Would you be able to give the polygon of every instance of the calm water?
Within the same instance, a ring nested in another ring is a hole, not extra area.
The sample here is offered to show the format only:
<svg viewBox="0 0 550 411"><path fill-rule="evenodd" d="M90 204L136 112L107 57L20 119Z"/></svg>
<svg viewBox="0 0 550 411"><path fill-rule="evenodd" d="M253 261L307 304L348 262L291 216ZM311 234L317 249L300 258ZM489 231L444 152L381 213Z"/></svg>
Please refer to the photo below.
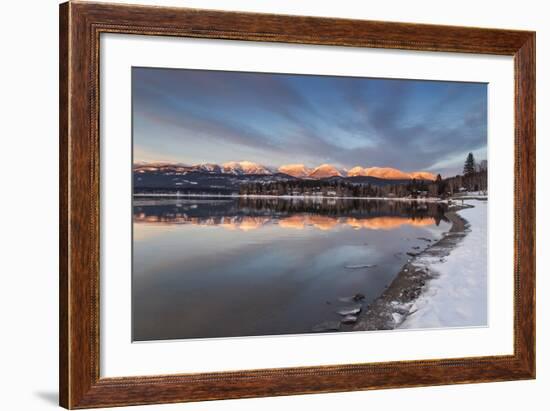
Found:
<svg viewBox="0 0 550 411"><path fill-rule="evenodd" d="M444 207L437 204L391 201L326 199L322 200L221 198L186 198L170 199L136 198L134 202L133 333L135 341L152 340L307 333L319 323L341 319L337 311L350 305L344 298L360 293L365 296L364 306L377 297L393 279L407 259L406 252L424 248L428 242L418 237L436 239L450 227L443 217Z"/></svg>

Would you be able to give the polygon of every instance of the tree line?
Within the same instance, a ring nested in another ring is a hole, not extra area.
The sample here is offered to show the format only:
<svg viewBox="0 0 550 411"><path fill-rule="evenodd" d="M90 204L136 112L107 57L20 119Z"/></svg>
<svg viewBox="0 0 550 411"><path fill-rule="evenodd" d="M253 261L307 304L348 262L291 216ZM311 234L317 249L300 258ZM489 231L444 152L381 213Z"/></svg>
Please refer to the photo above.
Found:
<svg viewBox="0 0 550 411"><path fill-rule="evenodd" d="M435 181L413 179L405 183L372 184L341 178L335 178L323 180L290 180L267 182L250 182L242 184L239 191L240 195L306 196L365 197L386 198L390 197L403 198L433 197L446 198L462 192L472 192L487 191L487 163L485 159L477 163L472 153L469 153L464 165L463 174L443 179L439 173Z"/></svg>

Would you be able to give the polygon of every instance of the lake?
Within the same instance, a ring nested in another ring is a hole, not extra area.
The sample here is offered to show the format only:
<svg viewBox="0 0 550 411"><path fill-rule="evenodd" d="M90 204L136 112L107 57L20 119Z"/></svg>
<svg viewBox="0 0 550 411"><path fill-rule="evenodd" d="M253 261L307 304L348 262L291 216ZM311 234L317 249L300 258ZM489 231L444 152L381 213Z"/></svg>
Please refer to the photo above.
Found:
<svg viewBox="0 0 550 411"><path fill-rule="evenodd" d="M342 318L338 311L357 303L350 298L360 293L364 298L361 302L364 308L381 294L392 281L408 258L406 252L416 252L449 230L450 224L444 217L445 205L436 203L392 200L275 198L135 197L133 208L133 262L132 295L133 341L311 333L324 323L338 321Z"/></svg>

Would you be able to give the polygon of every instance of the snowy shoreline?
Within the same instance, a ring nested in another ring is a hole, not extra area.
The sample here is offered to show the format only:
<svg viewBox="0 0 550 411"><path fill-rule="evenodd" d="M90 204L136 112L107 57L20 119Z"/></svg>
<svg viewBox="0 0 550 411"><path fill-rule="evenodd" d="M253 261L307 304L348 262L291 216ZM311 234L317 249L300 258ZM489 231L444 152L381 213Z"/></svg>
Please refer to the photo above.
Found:
<svg viewBox="0 0 550 411"><path fill-rule="evenodd" d="M439 240L411 258L402 268L393 281L383 294L365 309L352 330L386 330L400 328L412 329L444 327L485 326L487 321L486 222L487 205L485 201L468 201L464 206L451 209L446 215L453 224L450 230Z"/></svg>
<svg viewBox="0 0 550 411"><path fill-rule="evenodd" d="M426 264L439 275L427 283L424 291L410 308L410 313L398 327L409 329L441 327L465 327L484 326L488 325L487 305L487 202L469 202L473 207L460 210L460 215L467 223L464 237L443 261L433 260L428 256L419 259L418 264Z"/></svg>

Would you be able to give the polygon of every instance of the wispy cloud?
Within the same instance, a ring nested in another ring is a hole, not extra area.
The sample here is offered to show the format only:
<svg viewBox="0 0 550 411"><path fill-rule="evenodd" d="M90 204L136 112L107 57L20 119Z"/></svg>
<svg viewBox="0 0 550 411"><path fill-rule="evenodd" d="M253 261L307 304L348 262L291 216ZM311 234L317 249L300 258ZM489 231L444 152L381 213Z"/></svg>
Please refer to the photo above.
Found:
<svg viewBox="0 0 550 411"><path fill-rule="evenodd" d="M216 162L245 159L271 165L303 161L310 167L328 161L342 167L363 166L388 166L408 170L428 170L450 174L460 171L464 157L470 150L486 157L487 135L486 84L355 78L168 69L133 68L134 157L136 161L157 156L157 160L179 159L183 162L211 161Z"/></svg>

